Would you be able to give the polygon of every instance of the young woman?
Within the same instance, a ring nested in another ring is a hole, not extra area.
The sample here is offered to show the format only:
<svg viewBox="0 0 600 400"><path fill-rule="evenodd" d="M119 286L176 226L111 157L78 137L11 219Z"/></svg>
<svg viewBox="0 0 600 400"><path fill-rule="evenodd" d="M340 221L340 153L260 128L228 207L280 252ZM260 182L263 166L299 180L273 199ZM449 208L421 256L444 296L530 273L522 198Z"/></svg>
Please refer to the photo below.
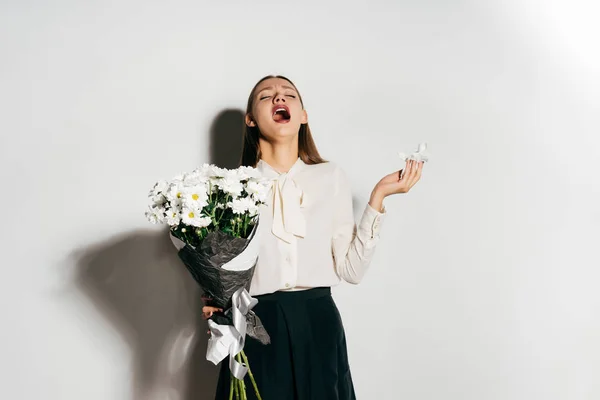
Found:
<svg viewBox="0 0 600 400"><path fill-rule="evenodd" d="M383 204L384 197L398 193L406 193L420 179L423 163L407 161L405 168L385 176L375 185L358 226L354 220L351 189L347 177L339 166L320 157L308 127L308 117L298 90L290 80L281 76L268 76L259 81L250 94L247 105L241 165L257 167L266 177L275 178L268 202L260 211L261 247L249 294L259 299L254 309L271 338L271 343L265 346L247 336L244 348L263 400L345 400L356 399L348 360L344 330L338 310L331 296L331 287L343 280L355 284L359 283L368 267L379 238L380 227L386 213ZM222 363L215 400L229 399L230 373L227 359ZM209 318L216 309L204 307L204 317ZM248 384L248 399L256 398L252 387Z"/></svg>

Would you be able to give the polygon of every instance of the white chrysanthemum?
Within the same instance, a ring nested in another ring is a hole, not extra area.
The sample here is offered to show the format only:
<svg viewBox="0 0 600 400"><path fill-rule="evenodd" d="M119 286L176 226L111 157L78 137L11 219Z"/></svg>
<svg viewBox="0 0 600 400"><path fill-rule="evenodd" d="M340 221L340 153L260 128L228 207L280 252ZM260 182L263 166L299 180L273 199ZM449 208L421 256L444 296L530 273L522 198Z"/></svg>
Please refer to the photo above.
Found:
<svg viewBox="0 0 600 400"><path fill-rule="evenodd" d="M183 191L185 187L182 181L173 181L169 186L166 192L166 196L169 201L171 202L177 199L182 199L183 195Z"/></svg>
<svg viewBox="0 0 600 400"><path fill-rule="evenodd" d="M224 177L226 173L227 169L223 168L221 168L213 164L204 164L200 169L203 175L207 177Z"/></svg>
<svg viewBox="0 0 600 400"><path fill-rule="evenodd" d="M165 218L166 222L171 226L176 226L177 224L178 226L181 221L181 217L180 210L176 208L169 208L165 210L166 217Z"/></svg>
<svg viewBox="0 0 600 400"><path fill-rule="evenodd" d="M197 185L183 188L183 205L187 208L200 210L208 204L208 198L207 187L203 184Z"/></svg>
<svg viewBox="0 0 600 400"><path fill-rule="evenodd" d="M247 167L239 167L236 171L237 178L240 180L248 180L250 177L246 170Z"/></svg>
<svg viewBox="0 0 600 400"><path fill-rule="evenodd" d="M198 227L207 227L212 224L212 220L210 217L206 217L206 216L198 219Z"/></svg>
<svg viewBox="0 0 600 400"><path fill-rule="evenodd" d="M175 198L177 199L170 200L168 204L170 208L177 209L180 213L184 205L183 202L183 198Z"/></svg>
<svg viewBox="0 0 600 400"><path fill-rule="evenodd" d="M182 182L184 178L184 174L180 174L176 175L172 180L171 183Z"/></svg>
<svg viewBox="0 0 600 400"><path fill-rule="evenodd" d="M150 191L149 196L149 197L158 195L166 190L168 186L168 182L164 181L165 180L160 180L154 185Z"/></svg>
<svg viewBox="0 0 600 400"><path fill-rule="evenodd" d="M217 183L218 187L224 192L233 196L234 198L239 197L244 189L244 185L236 178L222 178Z"/></svg>
<svg viewBox="0 0 600 400"><path fill-rule="evenodd" d="M241 183L241 181L249 179L249 177L244 168L246 167L239 167L241 168L234 169L230 169L226 170L224 175L223 177L226 181L231 182L232 182L236 181Z"/></svg>
<svg viewBox="0 0 600 400"><path fill-rule="evenodd" d="M210 177L209 180L209 185L211 189L212 193L214 193L220 188L220 184L222 180L222 178L218 177Z"/></svg>
<svg viewBox="0 0 600 400"><path fill-rule="evenodd" d="M197 171L200 176L206 179L213 178L219 178L224 177L227 169L220 168L213 164L204 163L202 166L198 167L195 171Z"/></svg>
<svg viewBox="0 0 600 400"><path fill-rule="evenodd" d="M231 209L234 214L240 214L246 212L246 208L244 203L241 202L241 199L234 199L234 200L227 203L227 207Z"/></svg>
<svg viewBox="0 0 600 400"><path fill-rule="evenodd" d="M200 210L187 208L182 209L182 220L184 224L201 228L210 225L212 221L210 217L203 216Z"/></svg>
<svg viewBox="0 0 600 400"><path fill-rule="evenodd" d="M260 181L253 180L249 180L246 186L246 190L252 197L256 201L265 202L272 184L270 180L258 180Z"/></svg>
<svg viewBox="0 0 600 400"><path fill-rule="evenodd" d="M240 180L253 179L257 179L261 178L262 175L259 170L253 167L246 166L242 166L238 168L238 175L240 179Z"/></svg>
<svg viewBox="0 0 600 400"><path fill-rule="evenodd" d="M234 214L243 214L247 212L252 211L256 214L256 205L254 201L249 197L241 198L233 200L228 204Z"/></svg>
<svg viewBox="0 0 600 400"><path fill-rule="evenodd" d="M151 194L148 199L149 201L149 206L154 207L164 207L168 200L164 194L163 193L160 193L156 194Z"/></svg>
<svg viewBox="0 0 600 400"><path fill-rule="evenodd" d="M198 179L203 182L207 182L209 179L211 175L211 171L210 164L209 164L204 163L201 167L196 168L192 173Z"/></svg>
<svg viewBox="0 0 600 400"><path fill-rule="evenodd" d="M245 189L247 193L251 195L255 195L259 193L261 190L261 186L258 182L254 180L251 180L247 182Z"/></svg>
<svg viewBox="0 0 600 400"><path fill-rule="evenodd" d="M251 218L259 213L259 208L257 204L253 201L252 201L251 205L248 206L248 213Z"/></svg>
<svg viewBox="0 0 600 400"><path fill-rule="evenodd" d="M203 183L203 178L200 174L193 172L189 173L188 173L183 176L183 182L185 186L196 186Z"/></svg>
<svg viewBox="0 0 600 400"><path fill-rule="evenodd" d="M239 180L239 174L238 169L225 169L224 168L222 177L228 180Z"/></svg>
<svg viewBox="0 0 600 400"><path fill-rule="evenodd" d="M159 224L164 222L165 220L165 209L161 207L149 207L147 211L146 210L145 215L149 222L150 222L154 224Z"/></svg>

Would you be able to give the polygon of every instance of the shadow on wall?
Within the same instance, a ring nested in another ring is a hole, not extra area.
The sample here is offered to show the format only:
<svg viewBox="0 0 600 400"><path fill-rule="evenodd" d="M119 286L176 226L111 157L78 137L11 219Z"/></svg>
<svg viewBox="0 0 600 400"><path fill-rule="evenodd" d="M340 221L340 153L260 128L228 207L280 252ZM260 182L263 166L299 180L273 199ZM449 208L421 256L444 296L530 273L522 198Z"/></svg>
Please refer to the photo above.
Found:
<svg viewBox="0 0 600 400"><path fill-rule="evenodd" d="M210 129L209 162L225 168L237 168L241 157L242 147L242 135L244 124L244 114L241 110L227 109L217 115Z"/></svg>
<svg viewBox="0 0 600 400"><path fill-rule="evenodd" d="M206 360L207 324L201 317L201 291L178 258L166 228L159 230L137 230L74 252L73 256L76 264L76 285L90 300L130 347L132 356L132 400L209 400L214 398L219 367ZM210 162L222 167L237 168L241 153L243 114L242 110L224 110L215 119L210 130ZM145 210L140 210L141 219Z"/></svg>
<svg viewBox="0 0 600 400"><path fill-rule="evenodd" d="M244 118L244 113L240 110L227 109L217 115L210 129L209 162L223 168L237 168L241 157L242 145L242 137ZM195 347L190 358L190 363L188 371L188 383L186 400L195 400L214 399L214 395L218 376L218 368L206 359L206 339ZM201 317L202 324L202 332L206 332L207 324ZM200 314L201 304L196 311Z"/></svg>

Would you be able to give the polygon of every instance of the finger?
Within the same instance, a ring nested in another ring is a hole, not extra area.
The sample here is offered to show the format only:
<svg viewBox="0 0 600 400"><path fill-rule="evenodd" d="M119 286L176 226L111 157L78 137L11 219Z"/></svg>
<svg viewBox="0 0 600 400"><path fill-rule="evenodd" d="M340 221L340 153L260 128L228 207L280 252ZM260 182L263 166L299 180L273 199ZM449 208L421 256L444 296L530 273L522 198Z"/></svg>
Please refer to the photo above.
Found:
<svg viewBox="0 0 600 400"><path fill-rule="evenodd" d="M414 178L417 174L419 169L419 162L415 161L413 168L412 175Z"/></svg>
<svg viewBox="0 0 600 400"><path fill-rule="evenodd" d="M405 179L404 179L402 187L400 189L401 191L406 192L409 190L412 185L414 180L415 174L417 168L414 167L414 161L413 164L410 169L405 175Z"/></svg>
<svg viewBox="0 0 600 400"><path fill-rule="evenodd" d="M215 312L222 311L221 309L213 307L207 306L206 306L202 308L202 312L205 313L211 313L211 314Z"/></svg>
<svg viewBox="0 0 600 400"><path fill-rule="evenodd" d="M417 181L419 180L422 174L423 167L424 165L424 161L422 161L419 166L417 173Z"/></svg>
<svg viewBox="0 0 600 400"><path fill-rule="evenodd" d="M420 177L422 172L423 168L425 162L424 161L420 161L422 162L419 162L416 173L417 179Z"/></svg>
<svg viewBox="0 0 600 400"><path fill-rule="evenodd" d="M421 168L422 166L422 162L420 161L415 161L414 167L413 170L413 175L416 176Z"/></svg>
<svg viewBox="0 0 600 400"><path fill-rule="evenodd" d="M408 185L408 189L412 188L418 181L420 177L420 172L422 167L422 163L418 168L415 168L413 172L409 178L407 183Z"/></svg>
<svg viewBox="0 0 600 400"><path fill-rule="evenodd" d="M411 168L410 170L408 179L410 180L414 176L416 172L418 167L417 162L416 160L412 160Z"/></svg>
<svg viewBox="0 0 600 400"><path fill-rule="evenodd" d="M412 170L413 166L412 160L408 160L407 163L407 167L406 165L405 171L403 175L403 176L405 179L408 175L409 177Z"/></svg>

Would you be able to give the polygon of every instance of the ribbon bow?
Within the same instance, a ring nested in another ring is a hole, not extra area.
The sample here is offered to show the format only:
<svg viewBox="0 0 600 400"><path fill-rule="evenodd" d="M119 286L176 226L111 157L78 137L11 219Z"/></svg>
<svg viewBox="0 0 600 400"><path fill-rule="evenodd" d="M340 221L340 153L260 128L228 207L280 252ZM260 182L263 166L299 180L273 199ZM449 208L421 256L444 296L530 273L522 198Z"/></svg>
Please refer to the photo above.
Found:
<svg viewBox="0 0 600 400"><path fill-rule="evenodd" d="M235 356L242 351L244 346L247 326L246 316L250 311L259 301L251 296L245 288L240 288L232 295L232 306L231 310L232 314L233 325L220 325L211 320L208 321L210 332L210 338L208 342L207 354L206 358L216 365L228 355L230 356L229 365L232 374L238 379L242 380L248 371L248 367L236 361Z"/></svg>
<svg viewBox="0 0 600 400"><path fill-rule="evenodd" d="M294 180L290 178L287 174L281 174L278 178L274 179L273 188L273 222L272 231L274 235L287 242L290 243L294 240L294 236L304 237L306 232L306 223L305 218L301 210L302 204L304 201L305 195L302 189L298 187Z"/></svg>

